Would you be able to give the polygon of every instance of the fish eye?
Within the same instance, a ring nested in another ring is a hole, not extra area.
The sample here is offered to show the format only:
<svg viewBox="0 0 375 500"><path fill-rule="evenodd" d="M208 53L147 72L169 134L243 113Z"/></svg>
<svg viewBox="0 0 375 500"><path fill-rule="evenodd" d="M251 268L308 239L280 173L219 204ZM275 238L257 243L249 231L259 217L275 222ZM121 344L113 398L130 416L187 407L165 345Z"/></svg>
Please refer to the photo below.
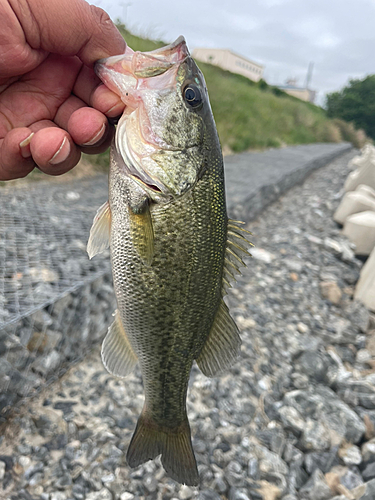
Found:
<svg viewBox="0 0 375 500"><path fill-rule="evenodd" d="M184 89L184 98L186 102L190 106L194 108L199 106L202 102L202 98L201 93L199 89L196 85L190 84Z"/></svg>

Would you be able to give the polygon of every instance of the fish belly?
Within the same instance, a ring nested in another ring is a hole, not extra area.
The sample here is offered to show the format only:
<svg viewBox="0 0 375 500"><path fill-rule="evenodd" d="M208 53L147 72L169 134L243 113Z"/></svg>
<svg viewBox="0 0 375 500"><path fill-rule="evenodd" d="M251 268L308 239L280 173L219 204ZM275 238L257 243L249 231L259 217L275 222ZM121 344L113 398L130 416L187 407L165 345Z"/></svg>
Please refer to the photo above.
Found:
<svg viewBox="0 0 375 500"><path fill-rule="evenodd" d="M139 360L145 387L146 404L153 415L161 423L178 423L185 414L186 389L193 360L198 356L210 330L219 303L225 241L225 213L213 220L208 210L203 211L197 195L193 190L180 201L166 205L153 205L151 211L155 240L155 251L151 265L145 265L132 246L128 210L126 206L120 215L112 209L111 253L114 281L119 310L126 334Z"/></svg>
<svg viewBox="0 0 375 500"><path fill-rule="evenodd" d="M168 204L152 204L150 208L154 235L154 255L150 265L143 262L132 243L130 227L129 210L121 183L114 184L110 201L112 215L111 232L111 254L114 283L118 306L123 326L132 348L139 361L145 389L145 405L128 451L128 461L131 466L135 466L160 454L165 468L172 477L187 484L196 484L198 476L190 438L190 430L186 413L186 400L188 381L193 361L198 357L210 331L220 303L227 220L224 200L217 204L218 197L211 179L207 176L182 198ZM177 456L180 464L175 471Z"/></svg>

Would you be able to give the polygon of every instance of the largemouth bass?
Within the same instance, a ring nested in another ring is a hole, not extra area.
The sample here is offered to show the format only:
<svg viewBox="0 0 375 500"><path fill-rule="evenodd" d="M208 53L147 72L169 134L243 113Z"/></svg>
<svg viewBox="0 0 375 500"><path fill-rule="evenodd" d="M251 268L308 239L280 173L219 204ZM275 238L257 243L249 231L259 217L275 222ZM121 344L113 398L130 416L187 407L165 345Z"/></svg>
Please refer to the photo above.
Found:
<svg viewBox="0 0 375 500"><path fill-rule="evenodd" d="M203 75L189 54L184 38L180 37L172 44L148 53L135 52L127 47L125 54L97 61L96 72L106 85L120 96L127 107L118 124L111 150L109 182L109 201L100 208L94 220L88 244L89 258L110 246L113 276L118 308L102 347L102 360L109 373L125 378L139 361L145 392L145 402L127 453L128 465L135 467L159 455L166 472L175 480L190 485L198 485L199 479L186 409L186 400L189 376L194 360L205 375L211 377L231 366L238 354L241 342L238 330L223 299L228 287L235 279L248 248L247 233L239 223L228 219L226 210L222 153Z"/></svg>

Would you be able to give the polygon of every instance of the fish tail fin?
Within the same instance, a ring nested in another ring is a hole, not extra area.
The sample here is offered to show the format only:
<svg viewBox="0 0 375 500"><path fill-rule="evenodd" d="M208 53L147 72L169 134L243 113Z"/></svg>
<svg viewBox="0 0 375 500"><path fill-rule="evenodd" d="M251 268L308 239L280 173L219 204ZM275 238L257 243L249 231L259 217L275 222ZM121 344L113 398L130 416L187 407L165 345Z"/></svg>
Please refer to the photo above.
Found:
<svg viewBox="0 0 375 500"><path fill-rule="evenodd" d="M127 461L130 467L134 468L147 461L155 458L161 454L161 460L165 470L169 476L178 482L192 486L197 486L199 483L199 477L195 458L192 446L190 428L187 418L182 424L174 428L169 428L160 426L147 415L144 407L140 416L134 433L129 446L127 454Z"/></svg>

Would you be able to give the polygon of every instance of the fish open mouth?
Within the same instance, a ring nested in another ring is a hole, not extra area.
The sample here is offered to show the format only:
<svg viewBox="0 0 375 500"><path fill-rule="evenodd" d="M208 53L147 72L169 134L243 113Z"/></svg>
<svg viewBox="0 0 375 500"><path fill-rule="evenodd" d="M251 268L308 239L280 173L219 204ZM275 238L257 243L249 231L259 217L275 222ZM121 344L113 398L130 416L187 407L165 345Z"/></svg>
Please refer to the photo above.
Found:
<svg viewBox="0 0 375 500"><path fill-rule="evenodd" d="M152 158L161 151L180 152L180 147L165 141L159 131L152 126L145 102L150 103L150 96L160 91L164 92L169 89L172 93L176 87L176 80L179 67L190 55L184 38L180 37L170 45L146 53L140 52L135 52L128 46L124 54L100 60L95 64L95 71L105 85L118 95L126 105L125 111L117 125L115 140L116 148L122 158L124 173L146 190L156 199L165 201L174 197L172 193L179 192L174 180L157 161Z"/></svg>
<svg viewBox="0 0 375 500"><path fill-rule="evenodd" d="M108 88L120 96L124 103L136 108L136 103L139 99L138 91L144 88L165 88L166 82L164 78L159 78L155 81L155 76L161 76L168 72L172 67L177 67L190 55L184 37L180 36L176 41L164 47L145 53L133 50L127 46L124 54L114 56L99 60L95 64L95 72Z"/></svg>

